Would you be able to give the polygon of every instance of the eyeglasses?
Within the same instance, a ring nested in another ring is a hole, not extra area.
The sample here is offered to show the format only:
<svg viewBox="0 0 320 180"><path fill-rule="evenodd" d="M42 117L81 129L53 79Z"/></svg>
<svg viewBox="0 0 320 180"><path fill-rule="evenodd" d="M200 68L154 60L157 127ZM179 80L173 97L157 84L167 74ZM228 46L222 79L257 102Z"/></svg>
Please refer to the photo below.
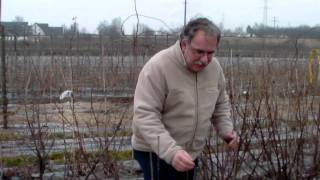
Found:
<svg viewBox="0 0 320 180"><path fill-rule="evenodd" d="M193 53L195 55L199 57L201 57L205 55L210 56L214 55L214 54L216 51L217 50L207 51L195 48L190 44L188 42L188 45Z"/></svg>

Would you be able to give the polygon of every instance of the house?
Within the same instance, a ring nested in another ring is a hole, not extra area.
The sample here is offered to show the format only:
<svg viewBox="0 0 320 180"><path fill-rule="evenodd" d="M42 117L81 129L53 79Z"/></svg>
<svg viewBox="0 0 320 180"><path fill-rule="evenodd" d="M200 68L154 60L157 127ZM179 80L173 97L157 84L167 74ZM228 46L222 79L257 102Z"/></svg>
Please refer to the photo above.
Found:
<svg viewBox="0 0 320 180"><path fill-rule="evenodd" d="M19 40L20 39L24 39L29 35L31 30L29 24L28 26L28 22L2 22L1 24L4 26L5 30L6 39L11 40L15 39L15 38Z"/></svg>
<svg viewBox="0 0 320 180"><path fill-rule="evenodd" d="M63 28L61 27L51 27L46 23L34 23L31 28L32 30L32 35L39 36L49 36L62 35L63 33Z"/></svg>
<svg viewBox="0 0 320 180"><path fill-rule="evenodd" d="M48 35L49 29L49 28L48 24L40 23L34 23L31 27L32 31L32 35L45 36L47 33Z"/></svg>

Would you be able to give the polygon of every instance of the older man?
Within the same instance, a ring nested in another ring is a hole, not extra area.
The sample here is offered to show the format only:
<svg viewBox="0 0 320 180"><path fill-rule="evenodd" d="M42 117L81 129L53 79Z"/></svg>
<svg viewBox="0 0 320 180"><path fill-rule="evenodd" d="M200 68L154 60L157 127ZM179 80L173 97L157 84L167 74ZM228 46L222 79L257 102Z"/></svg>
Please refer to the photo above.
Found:
<svg viewBox="0 0 320 180"><path fill-rule="evenodd" d="M225 88L225 79L222 69L217 60L213 57L217 49L220 39L220 32L216 25L206 18L197 18L189 22L185 27L181 33L180 38L175 44L167 49L161 51L152 57L145 65L140 73L135 91L134 102L133 132L132 141L134 152L134 157L139 163L143 171L145 179L192 179L197 158L202 151L212 123L220 136L227 142L230 147L235 147L237 144L237 139L230 116L230 109L229 100Z"/></svg>

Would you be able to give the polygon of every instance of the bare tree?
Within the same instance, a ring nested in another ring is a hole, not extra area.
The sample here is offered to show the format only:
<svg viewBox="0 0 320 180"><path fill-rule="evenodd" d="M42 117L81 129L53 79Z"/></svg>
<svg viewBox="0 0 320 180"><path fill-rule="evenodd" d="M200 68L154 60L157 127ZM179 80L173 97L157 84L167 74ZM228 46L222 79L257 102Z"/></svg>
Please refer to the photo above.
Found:
<svg viewBox="0 0 320 180"><path fill-rule="evenodd" d="M16 22L25 22L24 18L21 16L15 16L13 21Z"/></svg>

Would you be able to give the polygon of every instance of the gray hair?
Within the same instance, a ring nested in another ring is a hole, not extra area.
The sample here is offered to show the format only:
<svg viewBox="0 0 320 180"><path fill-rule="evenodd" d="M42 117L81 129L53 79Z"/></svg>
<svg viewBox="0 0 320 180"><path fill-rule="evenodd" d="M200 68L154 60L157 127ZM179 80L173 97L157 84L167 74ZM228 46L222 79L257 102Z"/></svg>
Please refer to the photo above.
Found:
<svg viewBox="0 0 320 180"><path fill-rule="evenodd" d="M217 38L217 42L219 43L221 37L221 33L219 29L213 22L206 18L201 17L201 18L192 19L192 20L188 22L188 23L183 29L180 34L180 41L184 40L182 39L187 39L190 44L191 42L191 41L194 37L196 32L200 30L205 32L206 35L212 36L216 36Z"/></svg>

